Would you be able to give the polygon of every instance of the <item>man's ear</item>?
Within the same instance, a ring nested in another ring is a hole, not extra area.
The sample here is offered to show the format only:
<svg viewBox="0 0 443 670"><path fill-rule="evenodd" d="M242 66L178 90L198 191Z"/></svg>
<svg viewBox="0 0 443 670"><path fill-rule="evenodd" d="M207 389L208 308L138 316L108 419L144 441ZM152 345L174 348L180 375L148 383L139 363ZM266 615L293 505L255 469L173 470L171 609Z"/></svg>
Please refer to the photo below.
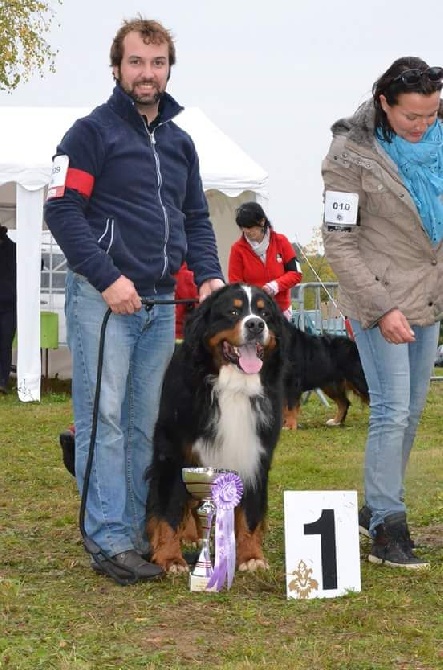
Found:
<svg viewBox="0 0 443 670"><path fill-rule="evenodd" d="M120 67L116 65L117 66L113 66L112 69L113 77L115 81L119 81L120 79Z"/></svg>

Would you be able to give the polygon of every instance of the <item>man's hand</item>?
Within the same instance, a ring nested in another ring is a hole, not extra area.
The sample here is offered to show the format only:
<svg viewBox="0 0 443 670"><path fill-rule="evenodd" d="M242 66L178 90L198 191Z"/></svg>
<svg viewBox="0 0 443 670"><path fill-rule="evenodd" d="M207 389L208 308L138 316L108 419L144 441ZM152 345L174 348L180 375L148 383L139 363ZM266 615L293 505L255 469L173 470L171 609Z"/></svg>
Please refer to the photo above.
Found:
<svg viewBox="0 0 443 670"><path fill-rule="evenodd" d="M379 319L378 323L381 333L387 342L396 344L407 343L415 341L414 331L411 329L407 320L403 313L398 309L394 309L389 312Z"/></svg>
<svg viewBox="0 0 443 670"><path fill-rule="evenodd" d="M200 303L206 298L214 291L224 286L224 282L220 279L209 279L202 283L199 289L199 301Z"/></svg>
<svg viewBox="0 0 443 670"><path fill-rule="evenodd" d="M104 300L111 309L113 313L120 314L131 314L141 309L142 305L141 300L134 286L133 282L124 276L122 275L102 293Z"/></svg>

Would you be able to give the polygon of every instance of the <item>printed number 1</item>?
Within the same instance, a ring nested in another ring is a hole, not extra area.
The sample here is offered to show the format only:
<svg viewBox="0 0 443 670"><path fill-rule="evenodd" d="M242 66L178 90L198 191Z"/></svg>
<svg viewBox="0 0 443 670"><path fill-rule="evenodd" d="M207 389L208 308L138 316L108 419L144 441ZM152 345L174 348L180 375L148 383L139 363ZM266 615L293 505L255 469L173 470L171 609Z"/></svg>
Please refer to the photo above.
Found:
<svg viewBox="0 0 443 670"><path fill-rule="evenodd" d="M323 509L320 517L314 522L308 524L304 524L304 535L321 535L321 556L322 568L323 590L331 590L337 588L337 565L336 546L335 517L333 509Z"/></svg>

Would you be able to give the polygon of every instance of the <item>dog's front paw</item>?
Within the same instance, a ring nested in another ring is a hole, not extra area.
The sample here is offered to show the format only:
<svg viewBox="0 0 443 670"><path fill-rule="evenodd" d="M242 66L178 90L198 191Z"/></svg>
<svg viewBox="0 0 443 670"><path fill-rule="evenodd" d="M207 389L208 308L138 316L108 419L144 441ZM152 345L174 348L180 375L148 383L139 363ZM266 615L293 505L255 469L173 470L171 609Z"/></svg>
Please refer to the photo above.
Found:
<svg viewBox="0 0 443 670"><path fill-rule="evenodd" d="M174 574L189 573L189 567L185 560L183 559L179 560L175 560L171 562L167 565L165 567L166 572L170 574Z"/></svg>
<svg viewBox="0 0 443 670"><path fill-rule="evenodd" d="M160 549L152 554L151 561L163 568L164 571L171 574L176 574L189 571L188 565L181 553L173 553Z"/></svg>
<svg viewBox="0 0 443 670"><path fill-rule="evenodd" d="M264 559L252 558L247 561L239 564L238 569L240 571L249 571L253 572L264 569L265 570L269 569L269 563Z"/></svg>

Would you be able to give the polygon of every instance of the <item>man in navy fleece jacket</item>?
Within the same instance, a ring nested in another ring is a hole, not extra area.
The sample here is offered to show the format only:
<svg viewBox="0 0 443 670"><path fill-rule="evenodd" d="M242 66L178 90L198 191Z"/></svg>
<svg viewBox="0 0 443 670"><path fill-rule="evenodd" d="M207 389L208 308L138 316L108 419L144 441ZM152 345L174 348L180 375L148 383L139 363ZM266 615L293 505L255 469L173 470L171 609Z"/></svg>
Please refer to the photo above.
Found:
<svg viewBox="0 0 443 670"><path fill-rule="evenodd" d="M224 283L215 238L200 177L198 157L192 139L173 122L183 108L165 91L175 59L175 47L170 32L157 22L140 18L124 22L114 39L109 56L116 85L109 100L70 128L57 148L45 211L46 222L67 258L66 313L68 340L73 362L73 397L76 449L75 471L80 492L83 488L91 431L101 323L108 308L112 310L106 331L102 381L94 457L88 489L85 522L87 534L100 550L91 552L94 571L131 581L159 578L163 571L145 559L149 550L145 529L145 508L148 485L144 475L152 456L152 439L163 375L174 347L174 306L157 304L150 310L143 309L141 299L174 299L174 276L185 259L193 272L201 300Z"/></svg>

